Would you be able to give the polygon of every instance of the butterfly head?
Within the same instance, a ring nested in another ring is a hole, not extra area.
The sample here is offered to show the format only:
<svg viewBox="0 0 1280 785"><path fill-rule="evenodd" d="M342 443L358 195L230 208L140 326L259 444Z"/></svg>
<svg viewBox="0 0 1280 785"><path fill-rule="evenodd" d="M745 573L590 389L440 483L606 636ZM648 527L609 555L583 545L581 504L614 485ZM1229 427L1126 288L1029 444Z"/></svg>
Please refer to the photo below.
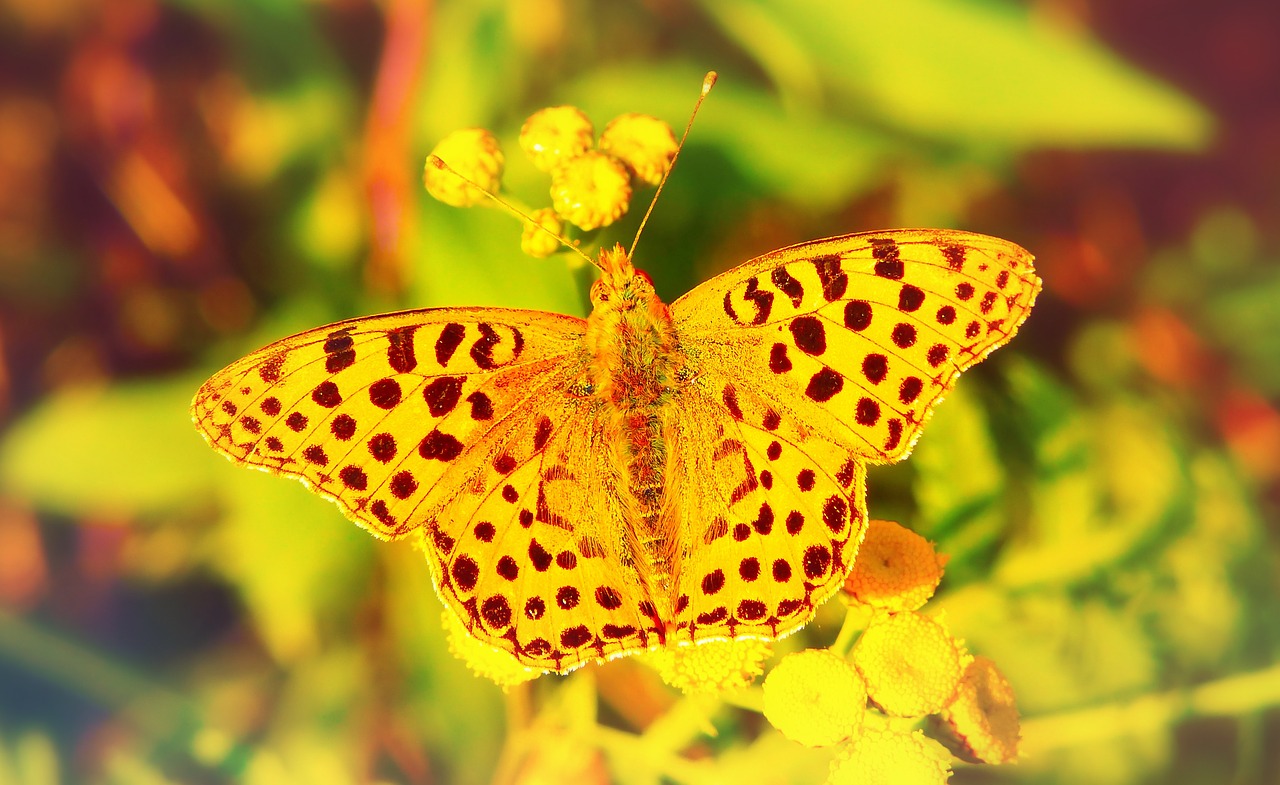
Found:
<svg viewBox="0 0 1280 785"><path fill-rule="evenodd" d="M602 272L601 277L592 285L591 298L594 307L615 310L630 310L635 308L650 307L652 303L658 302L651 278L648 274L634 267L628 254L619 244L613 247L601 250L598 264Z"/></svg>

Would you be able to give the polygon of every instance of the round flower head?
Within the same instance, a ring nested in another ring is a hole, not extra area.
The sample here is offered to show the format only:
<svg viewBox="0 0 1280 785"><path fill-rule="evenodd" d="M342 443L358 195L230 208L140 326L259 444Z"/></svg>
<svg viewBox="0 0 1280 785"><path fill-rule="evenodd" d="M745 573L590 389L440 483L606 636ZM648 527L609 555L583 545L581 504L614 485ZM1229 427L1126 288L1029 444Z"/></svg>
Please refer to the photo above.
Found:
<svg viewBox="0 0 1280 785"><path fill-rule="evenodd" d="M546 258L558 251L563 245L556 239L563 236L563 223L552 208L542 208L531 212L532 222L526 221L521 236L521 249L525 254L538 258Z"/></svg>
<svg viewBox="0 0 1280 785"><path fill-rule="evenodd" d="M455 171L491 193L496 193L500 188L504 165L504 157L497 139L487 129L471 128L453 132L440 141L432 151L424 168L423 178L426 189L435 198L447 204L458 207L469 207L487 199L482 191L464 181L452 172L435 165L430 158L438 157Z"/></svg>
<svg viewBox="0 0 1280 785"><path fill-rule="evenodd" d="M687 694L729 692L749 686L763 671L762 664L771 654L770 642L751 640L713 641L695 645L668 647L656 650L648 655L648 661L657 670L664 681Z"/></svg>
<svg viewBox="0 0 1280 785"><path fill-rule="evenodd" d="M669 168L678 146L675 136L668 124L652 116L634 113L618 116L608 124L602 133L598 149L621 160L637 178L651 185L657 185Z"/></svg>
<svg viewBox="0 0 1280 785"><path fill-rule="evenodd" d="M466 663L469 669L478 675L493 681L504 689L533 679L543 674L541 671L522 666L510 653L483 644L467 632L455 614L446 610L443 614L443 620L451 653Z"/></svg>
<svg viewBox="0 0 1280 785"><path fill-rule="evenodd" d="M787 738L809 747L833 745L856 734L861 726L866 709L867 694L863 680L847 661L826 649L810 649L787 655L768 675L763 685L763 709L765 718Z"/></svg>
<svg viewBox="0 0 1280 785"><path fill-rule="evenodd" d="M540 110L529 117L522 127L519 137L519 143L537 169L547 172L567 161L580 156L592 147L594 132L592 123L580 109L572 106L557 106Z"/></svg>
<svg viewBox="0 0 1280 785"><path fill-rule="evenodd" d="M954 701L940 715L959 743L961 756L976 762L998 764L1011 762L1017 759L1020 733L1018 713L1012 688L993 661L985 657L979 656L974 658L965 671Z"/></svg>
<svg viewBox="0 0 1280 785"><path fill-rule="evenodd" d="M626 213L632 191L626 168L615 158L596 151L591 151L564 163L552 170L551 198L553 208L564 219L587 231L609 225Z"/></svg>
<svg viewBox="0 0 1280 785"><path fill-rule="evenodd" d="M839 756L833 761L827 785L945 785L950 775L950 757L938 743L925 737L919 730L911 732L878 728L865 730L854 743L844 748Z"/></svg>
<svg viewBox="0 0 1280 785"><path fill-rule="evenodd" d="M872 520L851 571L844 584L845 591L860 603L892 611L917 610L932 596L942 576L947 557L937 553L926 539L898 524L890 521Z"/></svg>
<svg viewBox="0 0 1280 785"><path fill-rule="evenodd" d="M852 653L853 662L865 680L869 696L889 715L906 717L920 717L941 710L955 695L962 671L960 652L948 632L937 622L913 611L894 614L879 614L860 637Z"/></svg>

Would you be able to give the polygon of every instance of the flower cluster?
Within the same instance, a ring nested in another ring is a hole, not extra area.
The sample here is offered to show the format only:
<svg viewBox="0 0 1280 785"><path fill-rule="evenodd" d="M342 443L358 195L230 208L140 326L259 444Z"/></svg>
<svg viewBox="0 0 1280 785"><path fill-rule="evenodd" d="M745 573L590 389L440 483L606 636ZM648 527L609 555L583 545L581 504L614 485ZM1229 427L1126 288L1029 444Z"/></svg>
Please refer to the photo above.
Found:
<svg viewBox="0 0 1280 785"><path fill-rule="evenodd" d="M963 641L952 637L943 620L919 612L938 584L945 561L924 539L895 523L873 520L844 589L847 602L869 619L846 657L839 641L833 649L811 649L788 655L768 674L764 686L764 715L784 736L807 746L835 746L837 750L828 785L848 783L946 783L951 771L951 753L974 763L1008 763L1017 759L1018 717L1011 687L990 659L969 655ZM926 720L932 739L920 730Z"/></svg>
<svg viewBox="0 0 1280 785"><path fill-rule="evenodd" d="M534 166L550 176L550 207L531 211L520 241L523 252L539 258L549 257L572 239L566 236L566 223L585 233L607 226L627 214L635 182L656 186L669 169L678 145L670 126L654 117L633 113L624 114L609 122L596 141L592 121L577 107L559 106L538 110L525 121L519 135L519 145ZM434 148L424 168L424 183L430 195L452 206L465 207L483 203L486 193L497 195L500 191L505 159L497 139L488 130L472 128L451 133Z"/></svg>

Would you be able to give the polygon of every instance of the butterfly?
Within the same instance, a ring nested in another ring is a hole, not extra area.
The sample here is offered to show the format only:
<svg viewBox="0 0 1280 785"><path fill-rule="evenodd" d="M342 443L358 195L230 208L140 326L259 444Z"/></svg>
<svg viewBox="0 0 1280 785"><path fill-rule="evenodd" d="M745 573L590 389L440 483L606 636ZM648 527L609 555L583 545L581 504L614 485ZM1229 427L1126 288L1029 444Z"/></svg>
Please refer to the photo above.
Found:
<svg viewBox="0 0 1280 785"><path fill-rule="evenodd" d="M557 672L643 650L720 639L775 639L801 628L842 584L867 529L866 466L894 462L909 454L932 410L965 370L1011 339L1028 315L1041 288L1029 252L1008 241L955 230L911 229L853 234L808 242L765 254L705 282L667 306L621 246L600 251L588 318L502 308L444 308L413 310L347 320L284 338L232 363L199 388L192 405L193 422L212 447L237 462L301 480L378 538L418 542L442 602L477 640L510 653L524 667Z"/></svg>

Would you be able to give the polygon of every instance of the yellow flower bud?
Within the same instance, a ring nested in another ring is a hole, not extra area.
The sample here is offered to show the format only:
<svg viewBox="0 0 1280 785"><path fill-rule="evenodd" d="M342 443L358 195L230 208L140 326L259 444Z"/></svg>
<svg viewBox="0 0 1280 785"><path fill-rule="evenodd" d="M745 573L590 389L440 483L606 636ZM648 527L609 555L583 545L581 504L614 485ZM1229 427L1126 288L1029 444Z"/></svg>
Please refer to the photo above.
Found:
<svg viewBox="0 0 1280 785"><path fill-rule="evenodd" d="M1012 687L991 659L980 656L973 659L964 673L954 701L942 713L941 717L959 743L959 751L962 757L975 762L998 764L1013 762L1017 759L1020 736L1019 718Z"/></svg>
<svg viewBox="0 0 1280 785"><path fill-rule="evenodd" d="M626 168L615 158L596 151L591 151L565 162L552 170L551 198L553 207L560 216L586 231L609 225L626 213L632 191Z"/></svg>
<svg viewBox="0 0 1280 785"><path fill-rule="evenodd" d="M634 113L618 116L608 124L600 136L599 149L621 160L637 178L651 185L657 185L669 168L678 146L673 132L668 124L652 116Z"/></svg>
<svg viewBox="0 0 1280 785"><path fill-rule="evenodd" d="M664 681L687 694L700 693L715 694L737 690L750 685L763 671L763 663L771 654L770 642L744 639L735 641L711 641L695 645L675 646L656 650L647 655L648 662L657 670Z"/></svg>
<svg viewBox="0 0 1280 785"><path fill-rule="evenodd" d="M962 671L960 651L945 628L937 622L913 611L894 614L879 613L860 637L852 653L853 663L865 680L870 698L889 715L906 717L920 717L941 710L955 695Z"/></svg>
<svg viewBox="0 0 1280 785"><path fill-rule="evenodd" d="M562 244L555 238L563 236L564 224L552 208L542 208L532 212L531 217L535 220L525 222L521 237L521 249L525 254L538 258L547 258L562 248Z"/></svg>
<svg viewBox="0 0 1280 785"><path fill-rule="evenodd" d="M469 669L478 675L493 681L504 689L536 678L544 672L523 666L510 653L484 644L471 635L453 612L445 610L443 616L450 652L465 662Z"/></svg>
<svg viewBox="0 0 1280 785"><path fill-rule="evenodd" d="M423 178L426 189L435 198L447 204L458 207L472 206L487 199L482 191L462 180L455 174L432 163L431 156L438 157L456 172L472 181L481 188L495 194L500 188L504 165L504 157L497 139L487 129L471 128L453 132L440 141L432 151L424 168Z"/></svg>
<svg viewBox="0 0 1280 785"><path fill-rule="evenodd" d="M835 744L856 734L861 726L866 709L867 694L863 680L847 661L826 649L811 649L787 655L767 676L763 686L763 709L765 718L787 738L806 746L815 747Z"/></svg>
<svg viewBox="0 0 1280 785"><path fill-rule="evenodd" d="M540 110L529 117L522 127L519 137L519 143L536 168L542 171L550 171L566 162L583 154L592 147L594 132L592 123L579 108L571 106L557 106Z"/></svg>
<svg viewBox="0 0 1280 785"><path fill-rule="evenodd" d="M868 728L851 744L845 747L833 762L826 785L945 785L951 773L950 758L945 749L918 730L912 732L883 728L872 729Z"/></svg>
<svg viewBox="0 0 1280 785"><path fill-rule="evenodd" d="M864 604L892 611L917 610L933 595L942 576L947 557L937 553L926 539L898 524L890 521L872 520L851 571L845 581L844 590L856 600Z"/></svg>

